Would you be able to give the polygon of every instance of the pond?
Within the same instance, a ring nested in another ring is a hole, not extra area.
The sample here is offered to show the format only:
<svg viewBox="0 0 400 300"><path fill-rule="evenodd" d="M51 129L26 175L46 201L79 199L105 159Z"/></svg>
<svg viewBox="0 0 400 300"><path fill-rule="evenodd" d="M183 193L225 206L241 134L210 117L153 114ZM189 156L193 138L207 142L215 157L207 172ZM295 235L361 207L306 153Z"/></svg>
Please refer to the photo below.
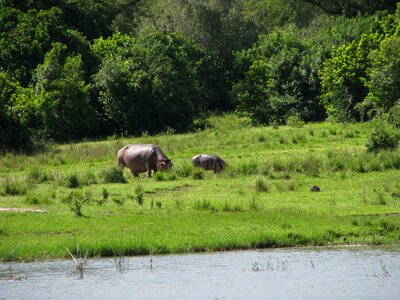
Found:
<svg viewBox="0 0 400 300"><path fill-rule="evenodd" d="M84 268L82 279L75 271L75 264L73 260L59 260L43 262L0 264L0 299L400 299L400 246L380 248L350 247L329 249L325 248L295 248L197 254L92 259L88 259Z"/></svg>

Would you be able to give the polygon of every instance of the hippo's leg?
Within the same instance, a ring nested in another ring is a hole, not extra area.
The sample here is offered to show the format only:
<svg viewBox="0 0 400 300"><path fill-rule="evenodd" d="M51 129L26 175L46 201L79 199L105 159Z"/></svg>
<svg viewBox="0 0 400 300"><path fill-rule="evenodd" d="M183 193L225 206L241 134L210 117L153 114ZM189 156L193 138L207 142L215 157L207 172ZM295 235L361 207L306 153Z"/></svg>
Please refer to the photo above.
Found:
<svg viewBox="0 0 400 300"><path fill-rule="evenodd" d="M151 169L149 163L146 163L147 174L147 178L150 178L151 176Z"/></svg>
<svg viewBox="0 0 400 300"><path fill-rule="evenodd" d="M136 177L140 176L139 175L139 173L137 172L131 171L133 176Z"/></svg>

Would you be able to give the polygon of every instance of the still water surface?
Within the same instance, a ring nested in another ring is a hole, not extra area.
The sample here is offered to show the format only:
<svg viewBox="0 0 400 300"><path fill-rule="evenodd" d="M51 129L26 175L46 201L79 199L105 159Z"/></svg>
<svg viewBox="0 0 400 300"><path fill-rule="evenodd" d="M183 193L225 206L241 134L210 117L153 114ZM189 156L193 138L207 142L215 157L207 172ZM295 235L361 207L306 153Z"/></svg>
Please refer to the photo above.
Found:
<svg viewBox="0 0 400 300"><path fill-rule="evenodd" d="M74 260L60 260L44 262L0 264L0 299L224 299L400 299L400 246L388 248L303 249L278 249L254 251L226 252L203 254L153 256L151 261L150 257L130 257L121 262L118 269L116 259L89 259L84 270L83 279L78 279L74 272Z"/></svg>

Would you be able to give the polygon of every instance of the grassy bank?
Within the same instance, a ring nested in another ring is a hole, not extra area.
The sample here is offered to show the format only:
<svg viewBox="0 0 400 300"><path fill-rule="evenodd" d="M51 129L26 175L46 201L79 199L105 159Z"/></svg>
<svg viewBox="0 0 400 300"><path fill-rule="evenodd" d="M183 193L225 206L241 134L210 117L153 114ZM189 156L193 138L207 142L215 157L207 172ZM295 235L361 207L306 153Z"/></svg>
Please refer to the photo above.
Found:
<svg viewBox="0 0 400 300"><path fill-rule="evenodd" d="M371 124L309 124L302 127L250 127L244 119L228 116L211 119L208 130L189 134L167 134L134 138L111 138L107 140L54 146L46 152L32 156L7 154L0 158L0 207L42 209L44 213L0 211L0 260L26 260L69 256L66 248L76 252L77 246L92 255L120 255L222 250L305 245L352 244L394 244L400 242L400 154L398 150L376 154L366 153L365 146L371 131ZM126 168L121 175L115 167L117 150L127 143L154 143L159 145L174 163L173 170L147 179L143 173L140 178L133 178ZM191 157L200 153L212 153L220 155L228 164L226 171L220 174L193 169L190 163ZM313 185L320 187L321 192L310 192Z"/></svg>

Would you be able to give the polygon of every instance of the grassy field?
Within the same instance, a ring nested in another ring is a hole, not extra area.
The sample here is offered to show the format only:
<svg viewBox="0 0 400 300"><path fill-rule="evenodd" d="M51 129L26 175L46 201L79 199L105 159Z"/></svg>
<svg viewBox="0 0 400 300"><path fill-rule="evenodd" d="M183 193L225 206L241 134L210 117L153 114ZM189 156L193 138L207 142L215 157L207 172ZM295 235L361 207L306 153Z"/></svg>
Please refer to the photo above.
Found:
<svg viewBox="0 0 400 300"><path fill-rule="evenodd" d="M77 253L78 248L92 256L103 256L190 252L307 245L362 244L398 244L400 240L400 150L371 154L364 150L372 129L371 123L353 124L309 124L299 127L250 127L245 119L228 115L209 119L209 129L189 134L165 134L154 136L130 137L52 146L47 152L31 156L6 154L0 158L0 208L27 208L44 212L0 211L0 260L27 260L68 257L68 250ZM135 179L126 168L121 175L116 165L116 152L127 143L156 143L174 163L172 170L147 179L144 174ZM200 153L219 154L227 163L227 169L220 174L191 168L190 157ZM320 192L309 191L314 184L320 188Z"/></svg>

